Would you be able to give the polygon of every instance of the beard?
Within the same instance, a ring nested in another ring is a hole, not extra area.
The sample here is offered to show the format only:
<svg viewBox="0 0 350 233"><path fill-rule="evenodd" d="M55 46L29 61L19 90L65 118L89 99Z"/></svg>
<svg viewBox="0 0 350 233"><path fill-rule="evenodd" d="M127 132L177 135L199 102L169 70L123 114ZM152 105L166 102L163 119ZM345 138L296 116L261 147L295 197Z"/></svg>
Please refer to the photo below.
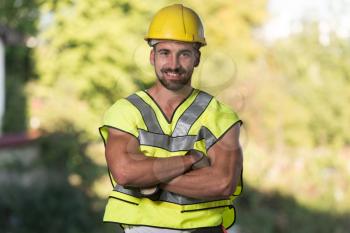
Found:
<svg viewBox="0 0 350 233"><path fill-rule="evenodd" d="M180 67L180 68L173 69L169 68L163 68L159 71L161 72L156 72L156 75L162 86L169 90L173 91L177 91L180 90L185 86L187 86L190 82L193 71L188 71ZM166 73L169 72L175 73L179 75L185 75L185 76L177 80L168 80L164 77L164 73Z"/></svg>

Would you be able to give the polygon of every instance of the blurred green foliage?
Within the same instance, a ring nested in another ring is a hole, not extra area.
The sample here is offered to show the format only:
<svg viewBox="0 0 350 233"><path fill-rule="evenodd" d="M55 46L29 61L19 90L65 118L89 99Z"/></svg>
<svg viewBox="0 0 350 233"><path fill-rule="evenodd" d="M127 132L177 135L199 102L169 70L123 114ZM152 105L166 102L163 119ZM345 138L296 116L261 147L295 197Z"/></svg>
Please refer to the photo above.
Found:
<svg viewBox="0 0 350 233"><path fill-rule="evenodd" d="M21 41L17 41L16 44L7 44L5 51L6 80L5 85L6 90L5 97L5 113L3 121L3 127L2 131L6 133L22 132L27 129L27 99L24 90L27 81L33 77L33 63L31 57L32 51L25 46L25 39ZM37 23L40 13L39 4L40 0L16 1L4 0L0 2L0 26L10 29L23 38L28 35L34 35L37 31Z"/></svg>
<svg viewBox="0 0 350 233"><path fill-rule="evenodd" d="M350 117L350 70L349 66L350 48L348 41L330 33L328 44L322 41L316 24L306 24L301 32L271 44L266 43L255 36L256 30L266 21L266 0L232 1L218 0L204 3L198 0L183 1L186 6L193 7L203 19L208 45L202 49L201 64L194 73L193 82L195 86L208 91L232 106L243 119L242 143L245 154L245 191L238 201L238 224L242 232L286 233L327 232L344 233L349 227L346 218L350 210L349 194L350 166L348 162L350 131L348 121ZM0 222L8 231L15 232L87 232L98 232L109 231L100 225L105 199L110 186L96 187L105 171L96 158L103 158L103 151L90 150L97 141L103 147L97 131L104 111L116 100L136 90L149 87L154 82L154 74L148 60L149 49L143 39L152 16L158 8L177 1L164 0L153 2L134 0L129 1L119 0L100 1L84 0L44 1L8 1L0 7L0 21L24 33L35 35L39 41L35 50L23 48L8 48L7 101L19 105L10 104L6 111L5 124L6 132L14 132L26 129L26 121L33 120L46 135L40 142L42 153L42 166L52 171L54 182L43 189L41 186L28 188L15 186L7 188L8 192L0 195L0 219L4 219L10 209L18 224L9 226L7 221ZM42 215L56 217L56 221ZM22 192L29 193L22 199ZM27 217L31 208L34 212Z"/></svg>
<svg viewBox="0 0 350 233"><path fill-rule="evenodd" d="M18 1L4 0L0 2L0 23L19 32L26 34L32 34L37 32L37 22L39 17L40 11L39 5L45 0L34 0Z"/></svg>
<svg viewBox="0 0 350 233"><path fill-rule="evenodd" d="M340 215L329 211L322 212L316 211L305 206L300 205L293 197L284 195L276 191L266 192L250 187L246 187L244 195L239 198L236 209L238 213L239 232L280 233L292 233L296 232L301 233L325 233L329 232L340 233L347 233L350 226L350 224L348 220L350 216L349 214Z"/></svg>
<svg viewBox="0 0 350 233"><path fill-rule="evenodd" d="M85 232L93 230L98 233L97 224L91 219L100 219L101 215L97 214L91 207L92 199L87 196L82 192L71 186L61 183L57 184L48 184L44 189L35 185L25 188L21 186L12 185L6 188L6 192L0 192L0 217L1 215L0 225L3 232L33 233L36 232L66 232L70 233Z"/></svg>
<svg viewBox="0 0 350 233"><path fill-rule="evenodd" d="M350 69L349 65L350 59L350 47L347 39L338 38L335 33L331 33L327 42L323 42L319 39L323 36L318 30L318 25L315 23L304 25L304 32L298 35L292 36L287 40L277 43L276 48L275 62L280 68L280 75L284 80L285 85L289 87L284 89L303 110L305 118L301 119L304 123L305 130L310 135L300 135L301 139L309 138L313 147L326 145L341 148L350 144L350 124L348 123L350 118L350 84ZM301 141L297 141L297 146L304 143ZM293 140L296 136L292 135L289 140ZM292 131L293 124L287 131ZM294 61L292 65L290 61Z"/></svg>
<svg viewBox="0 0 350 233"><path fill-rule="evenodd" d="M42 137L36 142L41 152L41 156L33 161L28 165L24 166L19 160L14 160L5 166L1 163L1 170L12 172L16 171L17 176L8 176L14 180L1 184L0 197L0 224L1 232L35 233L40 232L62 232L75 233L91 231L92 232L102 232L105 228L101 226L103 200L100 200L98 196L92 192L91 187L94 181L106 173L106 167L94 164L87 154L85 144L82 140L82 135L77 131L67 125L66 129ZM21 183L18 177L23 177ZM38 171L41 175L37 177ZM22 155L23 159L26 155Z"/></svg>

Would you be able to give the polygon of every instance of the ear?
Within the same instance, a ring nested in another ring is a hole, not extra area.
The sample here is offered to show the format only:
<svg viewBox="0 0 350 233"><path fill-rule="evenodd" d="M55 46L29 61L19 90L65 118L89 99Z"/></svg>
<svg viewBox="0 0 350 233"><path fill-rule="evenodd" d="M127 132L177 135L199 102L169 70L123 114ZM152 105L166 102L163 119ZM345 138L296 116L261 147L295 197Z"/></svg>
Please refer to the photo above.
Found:
<svg viewBox="0 0 350 233"><path fill-rule="evenodd" d="M198 50L197 49L197 54L195 64L194 62L194 67L197 67L199 65L201 56L201 52Z"/></svg>
<svg viewBox="0 0 350 233"><path fill-rule="evenodd" d="M154 52L155 54L154 48L155 47L153 47L150 53L150 62L154 67L155 59L154 61L155 57L155 55Z"/></svg>

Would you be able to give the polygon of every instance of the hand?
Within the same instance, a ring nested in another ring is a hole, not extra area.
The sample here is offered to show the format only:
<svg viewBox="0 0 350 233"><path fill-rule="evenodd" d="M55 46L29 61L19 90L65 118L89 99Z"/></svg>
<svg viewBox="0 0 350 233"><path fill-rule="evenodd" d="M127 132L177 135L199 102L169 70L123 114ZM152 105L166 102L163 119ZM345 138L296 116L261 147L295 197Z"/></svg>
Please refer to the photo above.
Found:
<svg viewBox="0 0 350 233"><path fill-rule="evenodd" d="M200 169L201 168L210 166L210 162L209 157L206 156L201 152L197 150L193 149L191 149L191 150L186 153L192 155L193 155L198 159L192 164L191 169L192 170Z"/></svg>
<svg viewBox="0 0 350 233"><path fill-rule="evenodd" d="M191 168L193 169L191 170L194 170L210 166L210 162L209 157L205 156L203 156L202 159L193 164Z"/></svg>

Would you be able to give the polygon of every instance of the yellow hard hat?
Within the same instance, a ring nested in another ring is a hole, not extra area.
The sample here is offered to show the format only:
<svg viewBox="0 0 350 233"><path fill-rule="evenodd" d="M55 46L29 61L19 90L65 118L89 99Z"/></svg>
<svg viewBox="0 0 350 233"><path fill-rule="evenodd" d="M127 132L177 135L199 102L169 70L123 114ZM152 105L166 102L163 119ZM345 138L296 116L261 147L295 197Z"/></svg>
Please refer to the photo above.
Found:
<svg viewBox="0 0 350 233"><path fill-rule="evenodd" d="M192 9L185 7L181 4L175 4L163 8L158 11L155 15L149 27L148 34L144 37L149 42L152 40L171 40L187 42L195 42L199 43L203 46L206 45L203 26L201 21L198 15Z"/></svg>

